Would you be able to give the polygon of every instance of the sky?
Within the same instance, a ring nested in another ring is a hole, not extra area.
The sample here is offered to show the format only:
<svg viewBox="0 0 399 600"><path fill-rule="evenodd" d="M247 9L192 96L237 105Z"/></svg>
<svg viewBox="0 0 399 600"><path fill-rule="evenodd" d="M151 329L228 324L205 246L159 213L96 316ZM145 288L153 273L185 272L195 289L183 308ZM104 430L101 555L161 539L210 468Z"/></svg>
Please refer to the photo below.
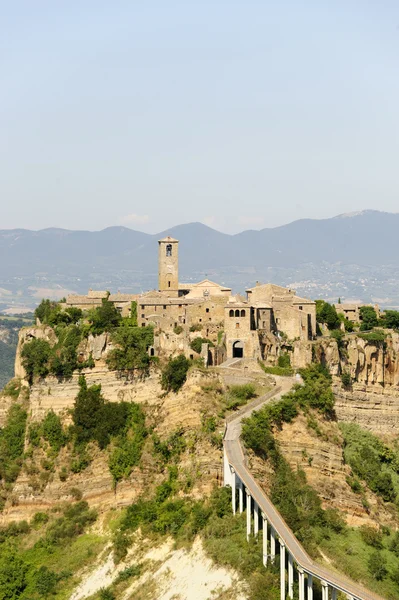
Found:
<svg viewBox="0 0 399 600"><path fill-rule="evenodd" d="M39 229L49 227L96 230L117 224L155 234L177 224L199 221L226 233L277 226L302 218L323 218L364 209L399 211L399 3L395 0L140 0L12 0L0 0L0 229L17 228Z"/></svg>

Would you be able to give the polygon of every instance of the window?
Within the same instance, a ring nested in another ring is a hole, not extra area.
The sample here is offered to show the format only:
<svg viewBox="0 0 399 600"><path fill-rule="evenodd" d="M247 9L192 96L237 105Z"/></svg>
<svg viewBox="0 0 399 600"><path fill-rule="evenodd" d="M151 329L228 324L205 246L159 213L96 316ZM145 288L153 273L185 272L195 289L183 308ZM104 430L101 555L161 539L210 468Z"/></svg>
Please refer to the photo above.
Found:
<svg viewBox="0 0 399 600"><path fill-rule="evenodd" d="M163 309L166 310L166 305L163 305Z"/></svg>
<svg viewBox="0 0 399 600"><path fill-rule="evenodd" d="M141 314L141 318L145 319L143 318L145 318L145 314Z"/></svg>
<svg viewBox="0 0 399 600"><path fill-rule="evenodd" d="M206 308L206 313L209 313L209 308Z"/></svg>
<svg viewBox="0 0 399 600"><path fill-rule="evenodd" d="M171 286L171 282L169 280L168 282L168 288L172 287Z"/></svg>
<svg viewBox="0 0 399 600"><path fill-rule="evenodd" d="M238 323L236 323L236 329L239 329L240 328L240 324Z"/></svg>
<svg viewBox="0 0 399 600"><path fill-rule="evenodd" d="M144 310L145 306L144 308L144 305L141 305L141 309Z"/></svg>
<svg viewBox="0 0 399 600"><path fill-rule="evenodd" d="M229 316L232 317L234 317L234 310L230 310L229 312Z"/></svg>
<svg viewBox="0 0 399 600"><path fill-rule="evenodd" d="M241 317L245 317L246 315L246 314L245 310L241 310Z"/></svg>
<svg viewBox="0 0 399 600"><path fill-rule="evenodd" d="M182 305L180 304L177 306L180 308L182 308Z"/></svg>
<svg viewBox="0 0 399 600"><path fill-rule="evenodd" d="M235 312L235 317L240 317L240 312L241 311L237 310Z"/></svg>
<svg viewBox="0 0 399 600"><path fill-rule="evenodd" d="M171 257L172 255L172 244L167 244L166 247L166 255L167 257Z"/></svg>
<svg viewBox="0 0 399 600"><path fill-rule="evenodd" d="M202 320L203 319L199 318L199 322L202 322Z"/></svg>
<svg viewBox="0 0 399 600"><path fill-rule="evenodd" d="M299 310L303 310L303 307L301 306L299 306Z"/></svg>
<svg viewBox="0 0 399 600"><path fill-rule="evenodd" d="M142 327L145 327L145 323L142 323Z"/></svg>

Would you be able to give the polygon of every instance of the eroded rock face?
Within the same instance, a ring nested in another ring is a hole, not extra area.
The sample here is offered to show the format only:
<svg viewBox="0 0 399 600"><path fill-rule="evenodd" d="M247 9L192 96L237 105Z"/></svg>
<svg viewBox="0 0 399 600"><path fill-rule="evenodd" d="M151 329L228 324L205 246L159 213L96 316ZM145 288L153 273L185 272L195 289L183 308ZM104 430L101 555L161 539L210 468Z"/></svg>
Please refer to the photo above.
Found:
<svg viewBox="0 0 399 600"><path fill-rule="evenodd" d="M345 516L349 525L354 526L365 524L374 526L378 515L378 522L392 526L393 520L392 514L384 507L384 503L376 496L370 492L365 492L370 508L368 513L364 507L360 495L353 492L345 479L352 473L350 467L344 463L343 454L343 439L337 423L332 421L322 421L318 416L319 433L307 426L307 417L301 414L294 422L284 424L281 430L275 431L275 436L278 442L281 452L294 470L300 469L305 472L307 481L318 493L322 499L324 508L337 508Z"/></svg>
<svg viewBox="0 0 399 600"><path fill-rule="evenodd" d="M182 430L189 439L192 431L192 447L188 447L181 457L180 467L195 483L189 492L197 498L210 493L214 484L222 481L222 451L199 435L203 410L207 408L201 386L205 382L222 384L218 375L192 371L185 386L178 394L169 393L165 396L160 385L160 373L154 370L146 379L124 380L102 366L86 372L87 385L101 384L104 397L110 401L132 401L146 405L146 413L156 425L156 432L163 440L176 430ZM13 487L12 495L0 517L0 525L15 520L30 519L37 511L47 510L61 501L72 501L74 489L80 491L89 504L102 510L125 506L133 502L147 489L150 481L154 486L164 480L164 475L160 473L153 455L145 449L140 466L134 469L129 478L118 483L115 488L109 469L107 451L100 452L95 445L89 451L94 459L83 472L76 474L69 472L66 481L60 481L60 473L63 466L69 467L70 463L67 447L63 448L54 463L54 469L45 483L41 482L37 469L30 470L28 460ZM64 424L70 423L71 419L68 409L73 407L78 390L78 374L70 380L62 383L55 378L49 378L32 386L28 409L29 422L42 420L50 409L59 414ZM40 465L41 459L36 457L34 464ZM44 451L42 459L46 458Z"/></svg>
<svg viewBox="0 0 399 600"><path fill-rule="evenodd" d="M57 342L57 338L53 329L48 326L33 326L31 327L20 329L15 361L15 378L26 379L26 373L22 363L21 354L22 348L25 343L35 339L42 339L48 341L52 347Z"/></svg>
<svg viewBox="0 0 399 600"><path fill-rule="evenodd" d="M88 360L90 356L96 361L104 359L112 347L112 345L109 334L103 333L94 337L91 333L89 337L81 342L78 347L77 352L82 362Z"/></svg>

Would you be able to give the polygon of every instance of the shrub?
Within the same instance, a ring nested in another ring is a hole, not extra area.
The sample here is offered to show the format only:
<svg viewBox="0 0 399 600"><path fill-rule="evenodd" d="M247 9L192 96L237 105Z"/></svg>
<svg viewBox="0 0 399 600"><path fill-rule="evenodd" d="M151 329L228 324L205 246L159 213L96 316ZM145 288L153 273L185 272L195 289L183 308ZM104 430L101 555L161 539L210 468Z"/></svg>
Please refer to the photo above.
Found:
<svg viewBox="0 0 399 600"><path fill-rule="evenodd" d="M377 549L382 549L383 545L383 537L382 532L374 528L369 526L363 525L360 529L361 536L364 542L368 545L373 547Z"/></svg>
<svg viewBox="0 0 399 600"><path fill-rule="evenodd" d="M47 513L43 512L36 512L32 520L32 524L34 528L39 528L44 524L45 524L49 521L49 517Z"/></svg>
<svg viewBox="0 0 399 600"><path fill-rule="evenodd" d="M21 380L16 378L14 379L13 379L4 387L3 392L6 395L10 397L14 400L18 399L21 389Z"/></svg>
<svg viewBox="0 0 399 600"><path fill-rule="evenodd" d="M369 333L360 333L358 334L359 338L360 338L370 343L373 343L378 344L385 341L386 337L386 333L384 331L380 330L375 330Z"/></svg>
<svg viewBox="0 0 399 600"><path fill-rule="evenodd" d="M368 561L368 569L373 578L379 581L383 580L387 576L388 570L387 571L386 561L385 557L378 551L374 551L371 555Z"/></svg>
<svg viewBox="0 0 399 600"><path fill-rule="evenodd" d="M100 600L115 600L115 596L111 589L109 588L101 588L100 591Z"/></svg>
<svg viewBox="0 0 399 600"><path fill-rule="evenodd" d="M263 363L259 361L259 363L264 372L268 374L280 376L292 376L294 372L292 368L283 367L277 366L267 366L263 364Z"/></svg>
<svg viewBox="0 0 399 600"><path fill-rule="evenodd" d="M351 466L353 473L366 482L369 488L374 492L378 494L387 502L393 502L396 497L392 476L392 466L395 456L378 438L369 432L363 430L357 425L353 423L349 424L341 423L340 428L344 438L344 457L346 462Z"/></svg>
<svg viewBox="0 0 399 600"><path fill-rule="evenodd" d="M183 327L180 325L176 325L173 330L176 335L180 335L183 331Z"/></svg>
<svg viewBox="0 0 399 600"><path fill-rule="evenodd" d="M283 352L278 358L278 367L286 369L290 369L291 365L291 361L290 356L288 352Z"/></svg>
<svg viewBox="0 0 399 600"><path fill-rule="evenodd" d="M186 380L189 367L189 362L183 354L180 354L177 358L169 360L162 372L161 381L162 388L167 392L172 391L176 393L181 389Z"/></svg>
<svg viewBox="0 0 399 600"><path fill-rule="evenodd" d="M203 327L202 324L198 323L194 323L196 324L191 325L189 329L190 332L194 332L201 331Z"/></svg>
<svg viewBox="0 0 399 600"><path fill-rule="evenodd" d="M66 508L62 517L60 517L48 526L45 537L38 541L40 547L56 546L63 543L66 539L71 539L83 533L86 526L90 525L96 520L97 514L95 510L90 510L87 501L80 501Z"/></svg>
<svg viewBox="0 0 399 600"><path fill-rule="evenodd" d="M343 371L341 375L341 381L344 387L344 388L348 388L351 386L352 382L352 378L349 372L345 371Z"/></svg>
<svg viewBox="0 0 399 600"><path fill-rule="evenodd" d="M212 341L206 338L198 337L193 340L190 344L191 349L195 351L196 353L201 354L202 344L207 344L211 347L215 346L214 345Z"/></svg>
<svg viewBox="0 0 399 600"><path fill-rule="evenodd" d="M119 573L115 581L115 584L119 584L117 583L125 581L133 577L139 577L141 574L141 570L142 570L140 565L132 565L128 567L127 567L122 571Z"/></svg>

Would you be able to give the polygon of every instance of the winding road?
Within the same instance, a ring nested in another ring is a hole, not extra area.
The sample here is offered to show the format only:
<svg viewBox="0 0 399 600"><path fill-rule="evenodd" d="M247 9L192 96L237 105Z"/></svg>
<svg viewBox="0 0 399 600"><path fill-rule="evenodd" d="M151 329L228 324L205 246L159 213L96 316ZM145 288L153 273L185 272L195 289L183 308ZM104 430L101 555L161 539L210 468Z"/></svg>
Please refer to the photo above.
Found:
<svg viewBox="0 0 399 600"><path fill-rule="evenodd" d="M268 403L276 401L289 391L295 382L292 378L278 378L278 386L270 393L249 404L228 420L224 440L224 448L228 463L264 515L299 567L306 573L328 584L333 591L332 598L336 597L337 591L343 592L349 599L358 600L383 600L381 597L360 585L350 580L336 572L318 564L311 559L265 493L258 484L249 470L243 448L240 440L242 419L249 417L252 413Z"/></svg>

